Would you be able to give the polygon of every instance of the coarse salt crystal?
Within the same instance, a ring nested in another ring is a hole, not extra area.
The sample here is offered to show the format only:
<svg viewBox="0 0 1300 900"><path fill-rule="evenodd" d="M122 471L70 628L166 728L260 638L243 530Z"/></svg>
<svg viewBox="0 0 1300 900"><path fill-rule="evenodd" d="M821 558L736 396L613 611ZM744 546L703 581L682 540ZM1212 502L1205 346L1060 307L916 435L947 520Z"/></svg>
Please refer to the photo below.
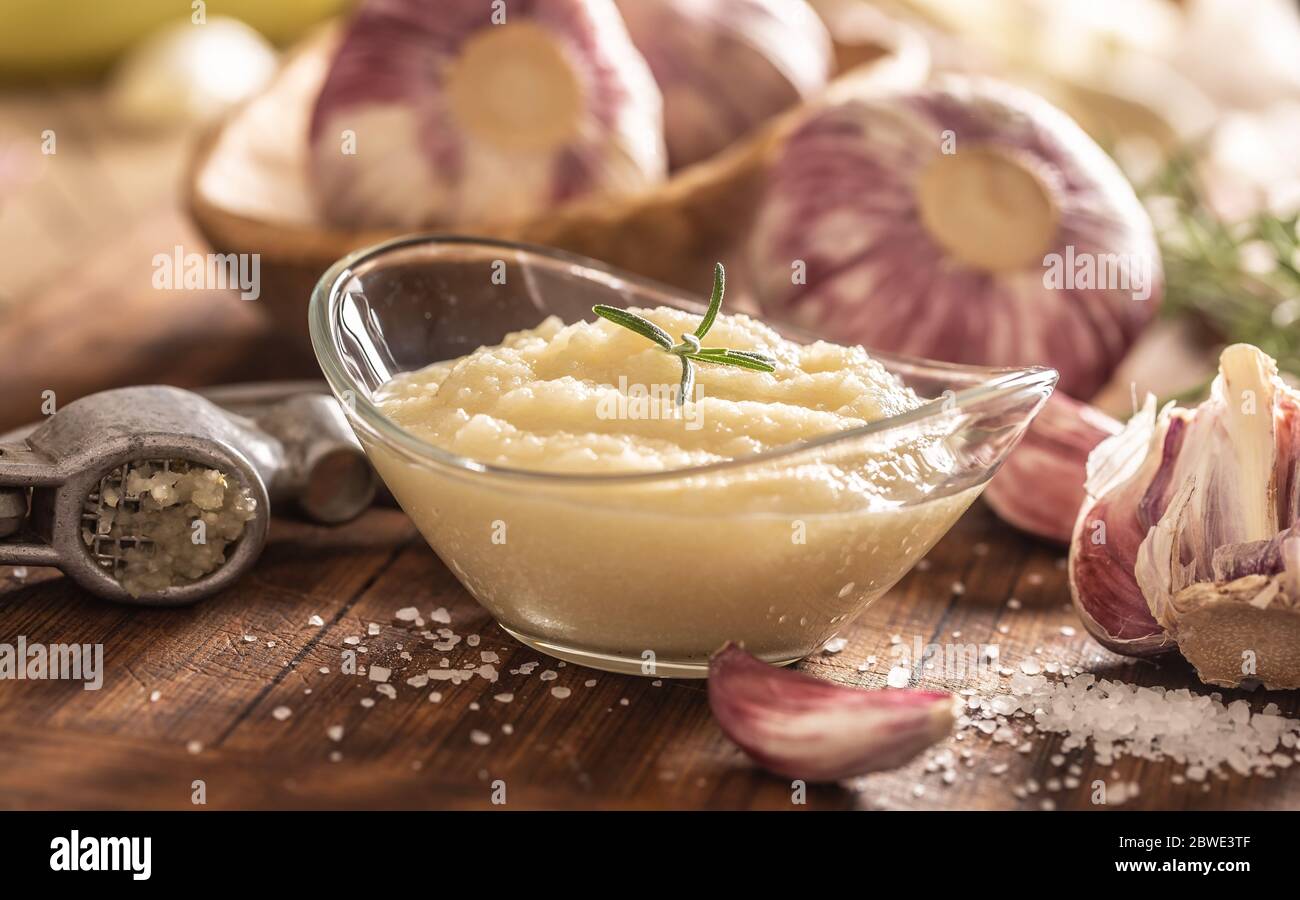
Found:
<svg viewBox="0 0 1300 900"><path fill-rule="evenodd" d="M286 706L278 706L271 712L274 718L279 721L283 721L289 718L292 714L292 710Z"/></svg>

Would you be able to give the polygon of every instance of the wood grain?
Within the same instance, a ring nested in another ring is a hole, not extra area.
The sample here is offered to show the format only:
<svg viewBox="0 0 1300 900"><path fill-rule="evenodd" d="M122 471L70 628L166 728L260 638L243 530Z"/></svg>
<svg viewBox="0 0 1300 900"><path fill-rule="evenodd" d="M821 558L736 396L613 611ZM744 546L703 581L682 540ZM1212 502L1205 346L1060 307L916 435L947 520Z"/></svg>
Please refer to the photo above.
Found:
<svg viewBox="0 0 1300 900"><path fill-rule="evenodd" d="M103 642L107 678L98 692L67 682L0 682L0 808L191 808L192 781L205 781L208 808L493 808L492 793L503 782L508 808L795 809L789 783L754 769L712 724L703 683L613 675L558 663L517 644L492 623L396 510L374 509L352 525L331 529L278 521L264 558L250 577L219 597L185 610L130 609L91 599L60 577L32 571L24 581L0 569L0 641ZM999 644L1004 660L1056 660L1139 683L1205 691L1182 662L1143 663L1112 656L1079 632L1067 638L1060 627L1076 624L1056 550L1013 535L977 505L915 571L843 633L849 646L801 664L817 676L866 687L881 687L891 664L891 638ZM1060 738L1036 735L1027 754L970 733L947 746L972 755L950 787L925 769L924 756L896 772L873 775L847 786L813 786L806 808L1036 809L1047 792L1016 798L1013 786L1064 774L1051 762ZM1275 779L1239 779L1176 786L1169 778L1181 767L1125 760L1104 769L1077 752L1067 762L1082 764L1081 787L1049 794L1058 808L1090 809L1092 780L1139 782L1141 791L1127 808L1294 808L1300 804L1300 782L1288 770ZM405 606L448 609L456 633L482 642L441 653L394 613ZM450 668L478 665L484 650L499 654L500 679L409 686L405 679L447 661ZM341 673L343 651L361 649L360 664L391 667L396 699L383 697L367 677ZM974 680L922 679L920 686L952 690L992 687ZM1288 694L1246 695L1257 707L1271 699L1293 714L1296 699ZM532 675L510 674L526 662L540 663ZM555 685L572 689L567 699L551 695ZM339 742L326 735L333 725L345 729ZM470 738L477 731L491 736L486 746Z"/></svg>

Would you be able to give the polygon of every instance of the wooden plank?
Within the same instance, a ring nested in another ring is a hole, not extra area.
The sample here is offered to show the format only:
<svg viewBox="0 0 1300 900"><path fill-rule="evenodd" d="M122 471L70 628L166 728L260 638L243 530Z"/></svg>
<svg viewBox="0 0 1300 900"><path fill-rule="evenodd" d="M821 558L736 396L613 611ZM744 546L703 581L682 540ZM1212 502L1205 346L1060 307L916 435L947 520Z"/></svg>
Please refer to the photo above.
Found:
<svg viewBox="0 0 1300 900"><path fill-rule="evenodd" d="M0 685L0 807L187 807L191 780L205 778L212 807L492 808L493 785L502 782L511 808L792 808L790 784L754 769L712 724L703 684L613 675L560 664L515 643L472 601L397 511L378 509L340 530L277 522L276 537L251 579L190 611L137 610L86 599L59 577L31 575L23 585L0 577L0 639L104 640L109 680L100 693L51 682ZM1017 537L977 505L917 570L844 632L848 647L802 664L816 675L866 687L881 687L893 660L891 638L997 644L1009 665L1027 657L1087 666L1102 675L1148 684L1198 688L1190 668L1176 660L1158 665L1113 657L1086 638L1069 608L1059 550ZM1033 736L1029 754L972 734L946 747L972 755L952 786L925 769L925 758L848 786L814 786L807 808L1036 809L1045 793L1014 797L1013 786L1063 776L1056 736ZM1103 769L1077 751L1064 764L1081 763L1080 787L1051 793L1057 807L1089 809L1093 779L1141 783L1128 808L1294 808L1300 804L1300 783L1291 775L1174 786L1170 778L1179 766L1124 760ZM418 634L426 629L394 618L407 605L425 614L445 606L462 641L444 653ZM483 664L483 651L497 654L499 677L411 686L405 680L447 661L450 670ZM392 700L364 675L342 674L343 652L364 647L359 663L391 667ZM924 687L992 689L997 672L962 681L945 675L921 680ZM1274 694L1250 698L1257 708L1270 699L1294 714L1295 698ZM184 751L192 739L204 743L198 756ZM328 737L331 726L343 726L341 741ZM321 615L325 626L307 627L310 615ZM553 686L571 690L565 699L551 694Z"/></svg>

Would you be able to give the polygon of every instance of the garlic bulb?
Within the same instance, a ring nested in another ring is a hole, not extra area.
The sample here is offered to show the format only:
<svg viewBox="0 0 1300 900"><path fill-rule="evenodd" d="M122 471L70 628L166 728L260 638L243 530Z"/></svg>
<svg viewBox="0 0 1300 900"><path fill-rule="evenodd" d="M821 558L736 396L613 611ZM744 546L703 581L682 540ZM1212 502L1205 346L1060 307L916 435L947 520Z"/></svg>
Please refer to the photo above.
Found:
<svg viewBox="0 0 1300 900"><path fill-rule="evenodd" d="M983 497L1003 521L1031 534L1064 544L1070 541L1079 511L1085 499L1086 464L1090 453L1104 440L1122 430L1120 423L1101 411L1057 392L1045 404L1014 451L984 491Z"/></svg>
<svg viewBox="0 0 1300 900"><path fill-rule="evenodd" d="M545 0L524 4L490 4L475 0L366 0L349 25L316 103L311 126L311 176L322 213L333 223L354 228L462 224L497 224L529 218L564 202L593 195L619 196L641 192L665 175L660 96L643 59L630 42L613 0Z"/></svg>
<svg viewBox="0 0 1300 900"><path fill-rule="evenodd" d="M951 732L954 721L952 696L943 693L911 690L863 690L822 681L792 669L777 668L759 660L735 644L727 644L710 659L708 689L710 706L722 731L759 765L782 776L816 782L833 781L900 766Z"/></svg>
<svg viewBox="0 0 1300 900"><path fill-rule="evenodd" d="M804 0L617 0L633 41L645 58L663 94L665 128L670 164L675 169L711 156L771 117L822 88L829 76L833 57L830 38L816 13Z"/></svg>
<svg viewBox="0 0 1300 900"><path fill-rule="evenodd" d="M837 340L948 361L986 365L1045 364L1059 369L1061 391L1086 400L1105 383L1159 303L1162 277L1150 220L1116 166L1068 117L1034 95L990 80L952 78L933 88L850 100L818 110L789 137L772 169L749 247L749 257L765 312L814 328Z"/></svg>
<svg viewBox="0 0 1300 900"><path fill-rule="evenodd" d="M1210 397L1194 410L1166 407L1157 417L1152 399L1121 433L1100 445L1089 460L1088 501L1077 522L1069 557L1073 599L1091 633L1118 652L1143 654L1177 647L1207 683L1231 686L1257 681L1270 688L1300 688L1300 394L1283 383L1271 358L1250 345L1233 345L1224 351Z"/></svg>
<svg viewBox="0 0 1300 900"><path fill-rule="evenodd" d="M186 21L163 28L134 48L115 69L106 96L108 106L115 117L131 126L160 127L210 122L263 89L275 73L277 62L276 51L261 34L237 19L215 16L200 27Z"/></svg>

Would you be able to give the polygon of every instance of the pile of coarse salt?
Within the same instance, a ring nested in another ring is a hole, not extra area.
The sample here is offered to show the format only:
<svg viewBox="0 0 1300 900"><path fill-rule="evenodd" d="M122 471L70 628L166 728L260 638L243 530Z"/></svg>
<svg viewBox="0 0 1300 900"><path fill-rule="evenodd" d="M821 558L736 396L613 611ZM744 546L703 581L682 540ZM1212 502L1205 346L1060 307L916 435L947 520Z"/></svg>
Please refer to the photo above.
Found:
<svg viewBox="0 0 1300 900"><path fill-rule="evenodd" d="M1244 776L1259 775L1270 776L1300 760L1300 722L1280 715L1278 705L1270 703L1253 715L1248 702L1240 699L1224 705L1221 694L1199 695L1188 690L1138 686L1082 674L1055 680L1040 674L1015 673L1006 692L987 697L969 697L957 727L977 730L1000 742L1015 743L1028 728L1012 726L1012 719L1032 717L1034 730L1065 735L1060 750L1067 753L1091 744L1098 763L1106 766L1123 755L1151 760L1169 759L1186 766L1186 779L1201 782L1210 774L1226 776L1225 768Z"/></svg>

